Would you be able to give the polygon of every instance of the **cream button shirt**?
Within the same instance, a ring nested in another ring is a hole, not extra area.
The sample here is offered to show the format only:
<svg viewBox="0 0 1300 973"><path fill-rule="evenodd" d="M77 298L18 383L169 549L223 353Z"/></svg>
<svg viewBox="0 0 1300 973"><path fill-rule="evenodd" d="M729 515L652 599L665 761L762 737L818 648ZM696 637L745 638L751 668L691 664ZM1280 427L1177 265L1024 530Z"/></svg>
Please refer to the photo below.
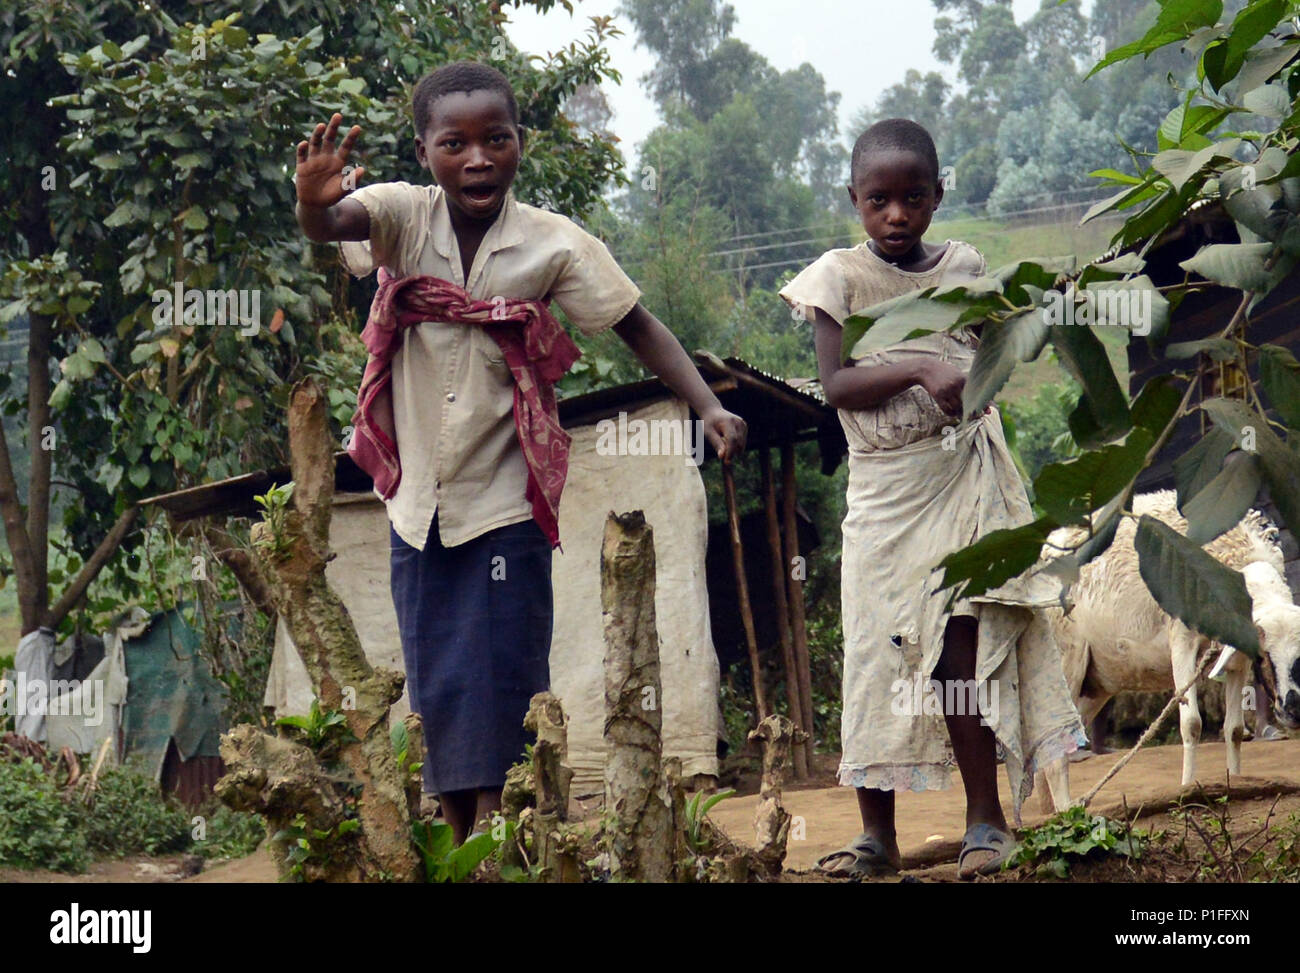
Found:
<svg viewBox="0 0 1300 973"><path fill-rule="evenodd" d="M397 492L386 504L395 532L408 544L422 551L436 512L441 544L455 547L496 528L529 520L533 513L525 497L527 469L514 424L514 380L499 346L480 326L430 321L409 328L392 363L392 394L402 476ZM517 202L510 193L466 274L442 189L397 182L365 186L348 196L364 205L370 217L370 241L341 244L343 262L359 278L384 265L394 276L431 275L463 286L475 299L552 299L584 334L593 335L618 323L637 303L641 294L600 241L563 216Z"/></svg>

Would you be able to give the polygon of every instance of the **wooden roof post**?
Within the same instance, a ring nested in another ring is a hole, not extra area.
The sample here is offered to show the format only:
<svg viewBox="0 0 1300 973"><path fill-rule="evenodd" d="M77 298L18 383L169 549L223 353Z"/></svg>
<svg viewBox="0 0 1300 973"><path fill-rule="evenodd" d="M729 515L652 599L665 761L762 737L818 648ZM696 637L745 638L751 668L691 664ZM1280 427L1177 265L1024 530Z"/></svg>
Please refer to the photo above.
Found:
<svg viewBox="0 0 1300 973"><path fill-rule="evenodd" d="M778 517L770 449L764 445L759 451L762 490L766 519L767 536L772 566L772 589L775 597L778 632L783 658L789 714L794 727L808 730L811 721L805 719L800 686L799 672L793 651L781 535ZM795 779L806 779L809 772L805 747L796 745L793 749Z"/></svg>
<svg viewBox="0 0 1300 973"><path fill-rule="evenodd" d="M746 638L751 668L757 717L756 723L761 723L770 713L759 660L755 629L745 570L743 547L741 537L733 472L730 460L723 460L722 465L725 497L730 531L733 560L741 616Z"/></svg>
<svg viewBox="0 0 1300 973"><path fill-rule="evenodd" d="M783 511L785 543L785 556L783 569L789 585L789 602L793 649L802 712L808 716L803 728L807 735L803 745L807 766L813 766L815 748L813 728L810 666L803 589L803 582L806 577L806 569L796 577L794 558L800 555L796 515L797 486L795 472L795 453L793 439L786 438L781 448L783 484Z"/></svg>

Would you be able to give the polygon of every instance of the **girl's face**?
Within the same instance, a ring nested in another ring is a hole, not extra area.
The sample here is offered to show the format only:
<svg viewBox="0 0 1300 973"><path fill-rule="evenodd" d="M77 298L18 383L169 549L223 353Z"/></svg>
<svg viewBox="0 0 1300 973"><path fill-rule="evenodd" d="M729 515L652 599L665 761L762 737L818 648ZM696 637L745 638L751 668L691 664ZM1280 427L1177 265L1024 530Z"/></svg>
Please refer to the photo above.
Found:
<svg viewBox="0 0 1300 973"><path fill-rule="evenodd" d="M484 89L467 93L455 92L442 96L433 104L425 134L416 139L417 157L421 165L429 169L437 183L445 192L454 215L472 222L489 222L495 218L516 175L521 157L521 133L511 116L507 100L500 92Z"/></svg>
<svg viewBox="0 0 1300 973"><path fill-rule="evenodd" d="M922 239L942 198L943 188L925 159L913 152L896 150L872 152L864 159L849 190L850 198L876 251L882 258L895 263L909 263L923 256Z"/></svg>

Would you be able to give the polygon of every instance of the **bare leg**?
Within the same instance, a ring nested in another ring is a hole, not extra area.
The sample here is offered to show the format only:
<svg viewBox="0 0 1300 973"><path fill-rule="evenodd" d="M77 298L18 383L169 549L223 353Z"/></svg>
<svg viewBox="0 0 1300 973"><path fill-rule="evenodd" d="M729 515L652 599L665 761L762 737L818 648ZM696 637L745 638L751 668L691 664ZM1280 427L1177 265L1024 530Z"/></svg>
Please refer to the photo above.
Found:
<svg viewBox="0 0 1300 973"><path fill-rule="evenodd" d="M464 842L471 830L474 822L477 806L478 791L471 789L439 793L439 800L445 822L452 827L455 844L459 845Z"/></svg>
<svg viewBox="0 0 1300 973"><path fill-rule="evenodd" d="M890 862L897 868L901 868L901 856L897 842L895 826L895 795L893 791L863 788L856 789L864 833L875 838L881 843Z"/></svg>
<svg viewBox="0 0 1300 973"><path fill-rule="evenodd" d="M992 728L982 725L979 713L945 713L945 719L967 796L967 828L983 822L1005 832L1007 827L997 791L996 743ZM945 686L961 683L974 685L978 628L976 620L966 615L950 618L945 632L943 653L932 677ZM972 860L970 866L978 868L981 862ZM989 852L984 860L990 860L995 856Z"/></svg>
<svg viewBox="0 0 1300 973"><path fill-rule="evenodd" d="M487 829L491 829L492 821L501 808L503 791L500 787L496 789L480 789L477 793L475 816L476 825L483 826Z"/></svg>

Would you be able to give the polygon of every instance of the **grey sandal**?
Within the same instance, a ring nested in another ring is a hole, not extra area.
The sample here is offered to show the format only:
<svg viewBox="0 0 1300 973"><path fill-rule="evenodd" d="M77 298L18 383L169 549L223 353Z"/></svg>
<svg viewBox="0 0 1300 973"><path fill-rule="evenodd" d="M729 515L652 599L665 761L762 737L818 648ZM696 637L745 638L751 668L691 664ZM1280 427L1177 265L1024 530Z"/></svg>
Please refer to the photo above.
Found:
<svg viewBox="0 0 1300 973"><path fill-rule="evenodd" d="M859 878L896 874L900 867L890 859L882 843L875 837L862 833L845 846L822 857L816 864L817 870L829 875ZM835 859L846 856L851 860L847 867L831 868L827 865Z"/></svg>
<svg viewBox="0 0 1300 973"><path fill-rule="evenodd" d="M1005 862L1012 857L1018 846L1014 839L1006 833L988 824L976 824L969 829L963 837L958 862L958 878L969 881L978 875L991 875L1000 870ZM995 857L975 868L968 869L963 867L968 855L978 852L993 852Z"/></svg>

